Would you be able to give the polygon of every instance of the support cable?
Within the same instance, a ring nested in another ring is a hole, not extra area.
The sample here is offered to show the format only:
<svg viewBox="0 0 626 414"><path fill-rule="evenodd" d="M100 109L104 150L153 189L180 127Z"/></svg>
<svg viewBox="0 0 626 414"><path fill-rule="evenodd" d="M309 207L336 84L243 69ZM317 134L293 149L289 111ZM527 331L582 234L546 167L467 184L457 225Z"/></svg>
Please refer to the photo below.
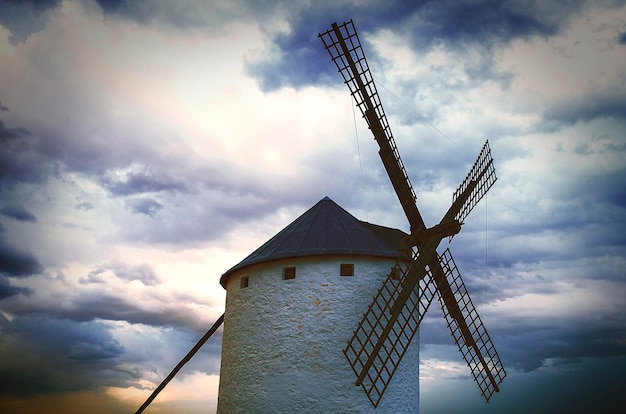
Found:
<svg viewBox="0 0 626 414"><path fill-rule="evenodd" d="M365 210L366 218L366 222L369 222L368 214L368 210L366 197L364 181L360 149L358 132L356 116L354 106L352 103L353 101L351 96L351 104L354 124L357 150L360 172L361 183L363 199Z"/></svg>
<svg viewBox="0 0 626 414"><path fill-rule="evenodd" d="M438 128L430 122L423 116L416 111L412 106L405 102L392 92L384 85L378 81L374 79L374 82L381 87L388 93L397 100L404 105L410 110L424 122L449 141L455 146L462 152L467 152L451 138Z"/></svg>
<svg viewBox="0 0 626 414"><path fill-rule="evenodd" d="M489 301L489 297L487 291L488 275L489 277L488 266L488 210L487 212L488 204L488 195L485 193L484 198L485 221L484 224L485 241L484 266L484 274L483 279L486 283L482 284L482 287L479 292L481 302L486 309ZM487 317L484 318L487 320Z"/></svg>

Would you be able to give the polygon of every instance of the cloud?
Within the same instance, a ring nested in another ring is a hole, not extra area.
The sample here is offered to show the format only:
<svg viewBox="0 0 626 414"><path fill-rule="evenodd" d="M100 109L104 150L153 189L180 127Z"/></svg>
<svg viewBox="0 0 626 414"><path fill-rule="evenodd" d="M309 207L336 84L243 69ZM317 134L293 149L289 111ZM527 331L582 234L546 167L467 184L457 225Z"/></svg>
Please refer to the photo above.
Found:
<svg viewBox="0 0 626 414"><path fill-rule="evenodd" d="M538 14L533 6L523 5L517 2L494 2L484 1L459 3L449 2L430 2L420 9L410 26L414 44L422 49L442 41L454 47L464 47L469 43L478 43L490 48L494 46L506 44L514 39L531 37L536 35L545 36L554 34L558 23L549 18L556 16ZM559 19L564 16L560 12ZM572 5L574 10L577 5Z"/></svg>
<svg viewBox="0 0 626 414"><path fill-rule="evenodd" d="M94 283L99 284L106 283L108 277L114 277L127 282L138 281L147 286L155 286L160 283L160 279L155 273L153 268L147 264L131 265L120 262L113 262L101 266L90 272L86 278L80 278L79 281L82 284Z"/></svg>
<svg viewBox="0 0 626 414"><path fill-rule="evenodd" d="M510 320L511 328L499 332L498 346L501 358L511 367L526 372L530 372L542 368L548 359L554 358L566 361L579 361L584 358L603 358L624 355L626 348L620 341L626 337L622 326L617 323L605 323L595 324L591 321L578 321L573 318L566 321L554 321L547 323L541 328L530 329L520 320Z"/></svg>
<svg viewBox="0 0 626 414"><path fill-rule="evenodd" d="M99 179L102 185L115 195L125 195L149 193L178 190L179 191L186 191L186 186L181 182L173 178L162 172L158 173L151 171L151 169L141 165L133 165L129 167L112 171L108 171Z"/></svg>
<svg viewBox="0 0 626 414"><path fill-rule="evenodd" d="M608 91L603 94L598 91L594 91L583 96L571 99L558 103L544 113L544 118L547 120L560 122L571 125L577 122L587 122L596 118L600 118L611 117L622 121L626 121L626 99L623 94L615 93L618 91Z"/></svg>
<svg viewBox="0 0 626 414"><path fill-rule="evenodd" d="M601 290L614 289L616 293L604 296L608 304L596 303L597 298L590 298L584 309L580 305L571 304L567 310L555 309L556 304L576 300L570 288L560 288L564 281L537 281L534 287L536 294L523 294L523 285L517 280L509 280L506 285L516 284L516 288L507 294L497 294L495 301L481 302L493 296L489 289L483 289L471 283L472 279L464 276L469 293L505 366L509 370L513 369L528 373L543 368L548 359L560 359L564 361L579 361L585 358L606 358L624 355L626 351L625 306L619 302L619 296L625 292L621 282L575 282L594 284ZM420 342L426 351L424 358L430 358L429 347L451 346L450 354L446 359L461 360L445 323L439 304L434 301L421 325ZM509 311L495 314L493 310L506 305Z"/></svg>
<svg viewBox="0 0 626 414"><path fill-rule="evenodd" d="M11 44L15 45L26 40L31 34L42 31L45 27L52 14L61 3L60 0L5 1L0 1L0 7L3 11L0 14L0 24L9 29L11 33L9 40Z"/></svg>
<svg viewBox="0 0 626 414"><path fill-rule="evenodd" d="M139 199L131 200L127 203L130 209L134 213L139 213L153 218L157 214L159 210L163 209L163 205L153 199L149 198L141 198Z"/></svg>
<svg viewBox="0 0 626 414"><path fill-rule="evenodd" d="M125 349L113 338L109 329L101 323L86 324L34 315L23 317L15 317L10 321L0 315L3 333L0 343L4 351L12 353L23 353L22 358L3 358L0 364L0 371L8 382L0 392L3 395L27 396L36 393L46 393L73 390L86 390L98 386L126 385L130 379L114 361L125 353ZM109 368L104 370L94 370L97 366ZM111 371L117 375L111 376Z"/></svg>
<svg viewBox="0 0 626 414"><path fill-rule="evenodd" d="M31 222L33 223L37 221L37 217L23 207L18 205L7 205L0 209L0 213L5 216L19 220L17 221Z"/></svg>
<svg viewBox="0 0 626 414"><path fill-rule="evenodd" d="M17 249L9 245L2 241L0 241L0 273L10 277L26 277L38 274L43 271L43 267L35 257L31 254Z"/></svg>
<svg viewBox="0 0 626 414"><path fill-rule="evenodd" d="M202 29L211 32L228 28L235 19L245 19L249 8L269 14L268 9L272 9L272 2L264 4L265 7L254 7L255 2L241 1L212 1L209 7L204 7L202 3L194 2L175 4L168 1L155 1L149 5L142 2L132 1L104 0L95 0L105 16L130 20L143 25L172 27L178 30L187 31Z"/></svg>
<svg viewBox="0 0 626 414"><path fill-rule="evenodd" d="M83 361L99 361L101 360L115 358L124 353L124 349L116 340L108 340L105 342L100 342L96 343L92 342L87 342L83 340L72 345L67 354L67 358L71 360Z"/></svg>
<svg viewBox="0 0 626 414"><path fill-rule="evenodd" d="M37 394L57 394L72 391L100 389L104 387L134 388L151 390L156 384L146 386L145 377L159 383L179 359L199 338L200 334L183 330L171 338L172 329L165 333L149 329L129 330L130 324L112 325L101 321L81 322L38 315L14 316L10 321L0 314L0 327L3 332L0 342L0 347L9 354L25 353L21 358L3 358L0 362L0 372L10 383L0 391L0 395L7 396L31 397ZM220 334L219 331L191 366L216 375L219 369L219 352ZM168 340L168 347L162 347L164 340ZM184 372L182 377L191 373Z"/></svg>
<svg viewBox="0 0 626 414"><path fill-rule="evenodd" d="M3 301L3 310L13 315L25 317L29 316L46 315L57 320L68 320L76 322L115 321L148 326L174 328L198 331L205 329L206 317L200 313L208 307L199 298L181 297L174 292L165 294L155 290L145 290L138 286L133 287L124 279L135 280L142 278L153 288L157 282L152 279L149 271L143 266L124 266L114 265L115 271L97 269L86 277L79 280L79 284L71 287L60 286L61 281L49 281L41 288L41 281L32 288L33 294L28 301L16 295ZM62 295L62 301L55 295ZM120 291L129 292L121 295Z"/></svg>
<svg viewBox="0 0 626 414"><path fill-rule="evenodd" d="M31 296L34 292L31 288L25 287L19 287L11 285L10 280L6 277L0 274L0 301L6 298L18 295Z"/></svg>
<svg viewBox="0 0 626 414"><path fill-rule="evenodd" d="M82 202L75 205L76 210L77 209L80 210L88 211L93 209L93 205L91 203L87 202Z"/></svg>
<svg viewBox="0 0 626 414"><path fill-rule="evenodd" d="M266 33L273 47L265 57L247 61L247 73L258 79L261 89L271 91L286 87L298 88L309 85L333 85L336 74L315 34L328 30L333 21L341 22L353 19L357 24L360 38L371 58L385 58L384 52L376 50L369 42L371 37L393 26L395 34L409 44L414 50L425 54L435 47L443 46L458 53L459 59L469 57L473 51L482 54L479 66L467 69L472 78L500 77L491 70L495 63L491 55L493 49L504 46L516 39L552 35L566 22L568 13L557 13L545 6L542 14L537 13L539 6L522 6L517 2L495 2L489 1L467 2L425 2L403 3L367 3L357 6L334 2L327 3L326 7L310 6L290 8L285 17L288 29ZM579 5L573 3L569 13L574 14Z"/></svg>
<svg viewBox="0 0 626 414"><path fill-rule="evenodd" d="M49 175L53 175L56 171L55 162L37 150L38 139L28 129L21 127L12 127L6 126L0 119L0 188L10 186L20 182L24 182L39 183L45 180Z"/></svg>

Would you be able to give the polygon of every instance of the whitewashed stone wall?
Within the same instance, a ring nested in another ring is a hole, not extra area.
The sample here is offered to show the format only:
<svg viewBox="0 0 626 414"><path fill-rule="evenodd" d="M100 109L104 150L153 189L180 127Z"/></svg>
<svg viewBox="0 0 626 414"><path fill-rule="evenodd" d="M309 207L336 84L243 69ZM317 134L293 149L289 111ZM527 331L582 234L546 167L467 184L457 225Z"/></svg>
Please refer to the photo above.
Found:
<svg viewBox="0 0 626 414"><path fill-rule="evenodd" d="M254 265L233 274L228 281L223 339L218 406L218 414L246 413L417 413L419 400L419 334L414 338L377 409L372 406L362 388L354 385L356 378L342 351L374 295L393 264L393 260L353 256L331 256L292 259ZM354 276L339 276L340 263L354 263ZM296 266L296 279L282 280L283 267ZM240 278L249 276L249 287L240 288Z"/></svg>

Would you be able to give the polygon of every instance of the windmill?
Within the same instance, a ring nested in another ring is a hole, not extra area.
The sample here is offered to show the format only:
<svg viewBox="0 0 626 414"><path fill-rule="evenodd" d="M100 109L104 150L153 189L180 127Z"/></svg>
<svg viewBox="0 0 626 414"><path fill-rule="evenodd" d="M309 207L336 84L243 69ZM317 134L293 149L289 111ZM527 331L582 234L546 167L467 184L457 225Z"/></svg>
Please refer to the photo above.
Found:
<svg viewBox="0 0 626 414"><path fill-rule="evenodd" d="M381 158L410 224L410 234L359 220L326 197L221 276L220 284L227 290L225 312L149 397L136 413L140 414L223 323L218 412L334 412L339 400L346 412L415 412L419 405L416 390L419 379L409 368L397 369L403 357L407 363L419 364L419 353L411 352L409 346L431 302L438 297L455 341L468 364L484 398L488 401L506 375L494 346L471 301L449 250L440 255L436 251L442 239L457 234L464 219L496 180L490 149L486 142L467 177L454 194L452 206L437 225L427 228L417 207L415 195L399 155L352 21L319 34L379 144ZM355 383L364 389L369 402L353 384L344 355L357 378ZM343 329L346 323L357 325L352 334ZM397 382L388 389L394 375ZM370 292L376 294L368 305Z"/></svg>
<svg viewBox="0 0 626 414"><path fill-rule="evenodd" d="M495 348L471 300L449 249L440 255L436 249L445 237L451 238L458 233L465 218L494 183L496 178L488 141L484 145L476 161L465 179L455 192L451 206L438 224L427 229L417 206L417 199L397 149L354 25L351 20L340 25L333 23L331 29L319 35L374 136L380 148L379 154L410 225L410 234L397 260L360 321L343 352L356 376L356 385L362 387L374 407L378 405L434 297L438 297L449 329L484 398L488 402L494 392L499 392L499 385L506 374Z"/></svg>

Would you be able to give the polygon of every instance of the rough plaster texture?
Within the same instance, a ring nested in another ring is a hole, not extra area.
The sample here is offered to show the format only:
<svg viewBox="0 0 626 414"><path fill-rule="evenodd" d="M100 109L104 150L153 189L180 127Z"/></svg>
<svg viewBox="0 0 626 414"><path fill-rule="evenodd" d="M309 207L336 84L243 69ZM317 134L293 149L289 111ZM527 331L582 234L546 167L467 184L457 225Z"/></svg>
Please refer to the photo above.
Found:
<svg viewBox="0 0 626 414"><path fill-rule="evenodd" d="M341 352L393 263L390 259L353 256L330 256L289 259L254 265L240 270L228 279L218 402L218 414L243 413L418 413L419 359L419 333L414 339L376 410L370 403L362 388L354 385L355 375ZM340 263L354 263L354 276L339 276ZM282 268L296 266L296 279L282 280ZM249 287L240 288L240 278L249 275Z"/></svg>

